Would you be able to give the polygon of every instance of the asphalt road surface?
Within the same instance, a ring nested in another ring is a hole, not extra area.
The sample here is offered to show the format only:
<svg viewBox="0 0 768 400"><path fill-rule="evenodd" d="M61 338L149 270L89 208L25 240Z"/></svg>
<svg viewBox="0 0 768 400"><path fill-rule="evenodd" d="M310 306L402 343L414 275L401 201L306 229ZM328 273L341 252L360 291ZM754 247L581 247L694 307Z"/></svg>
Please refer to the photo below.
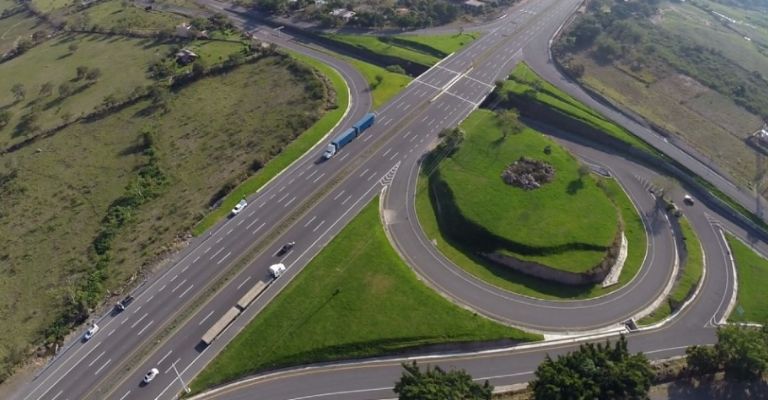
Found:
<svg viewBox="0 0 768 400"><path fill-rule="evenodd" d="M650 234L649 254L640 277L612 297L581 302L557 304L526 299L485 286L444 261L424 241L423 234L400 218L413 222L412 193L417 162L443 128L455 126L481 103L497 79L503 78L528 50L528 44L539 47L575 9L578 2L549 0L515 7L487 34L423 74L378 112L376 124L329 161L320 162L321 146L307 154L251 199L244 212L216 226L209 235L194 240L168 270L136 291L136 301L122 314L107 314L98 320L101 330L88 342L73 342L16 399L173 399L188 380L195 376L252 317L259 312L356 213L386 185L391 186L387 199L394 216L390 226L401 251L418 259L414 267L442 292L505 322L552 331L559 326L579 330L617 324L640 309L660 291L669 275L674 246L666 228L654 229L655 217L647 187L655 172L602 149L596 149L571 141L567 134L555 132L576 154L610 168L645 215ZM661 329L631 335L631 346L656 358L680 353L685 345L713 342L715 325L723 319L733 288L733 275L717 227L723 225L746 239L750 233L721 219L704 204L685 210L705 246L707 273L700 295L676 320ZM222 398L297 398L304 396L339 398L390 398L392 382L399 374L399 360L369 363L363 368L355 364L289 372L234 388ZM546 352L566 351L572 344L544 348L501 350L486 354L437 358L432 361L466 368L477 377L491 377L494 384L525 381ZM264 30L257 32L262 38L324 60L339 70L352 88L353 108L337 130L345 129L371 107L365 81L351 67L285 35ZM259 280L270 283L266 291L211 346L201 346L200 336ZM289 268L285 275L272 282L266 268L279 260ZM144 373L155 366L161 373L149 386L139 384ZM434 277L444 267L461 279L438 281ZM288 254L276 257L277 248L290 240L298 243ZM238 14L232 14L247 30L257 26ZM226 283L211 286L226 275ZM210 301L194 302L211 294ZM502 313L504 307L518 313ZM180 313L195 304L190 312Z"/></svg>

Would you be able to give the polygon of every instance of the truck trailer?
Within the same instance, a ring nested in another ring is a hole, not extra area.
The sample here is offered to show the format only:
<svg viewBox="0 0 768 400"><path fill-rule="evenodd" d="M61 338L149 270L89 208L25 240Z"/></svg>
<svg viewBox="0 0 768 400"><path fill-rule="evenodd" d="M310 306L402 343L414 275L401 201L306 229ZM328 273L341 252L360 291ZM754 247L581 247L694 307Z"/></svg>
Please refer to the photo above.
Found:
<svg viewBox="0 0 768 400"><path fill-rule="evenodd" d="M353 127L348 129L334 139L328 146L322 157L327 160L333 157L338 151L357 137L364 131L372 126L375 121L375 114L371 113L367 113L363 118L353 125Z"/></svg>

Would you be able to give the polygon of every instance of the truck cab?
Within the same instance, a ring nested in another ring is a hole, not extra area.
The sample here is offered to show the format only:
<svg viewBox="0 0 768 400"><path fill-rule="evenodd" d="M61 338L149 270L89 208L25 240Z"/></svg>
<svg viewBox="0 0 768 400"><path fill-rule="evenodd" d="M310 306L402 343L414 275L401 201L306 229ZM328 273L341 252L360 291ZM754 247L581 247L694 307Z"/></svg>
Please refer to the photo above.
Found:
<svg viewBox="0 0 768 400"><path fill-rule="evenodd" d="M323 154L323 159L327 160L333 157L336 153L336 148L334 144L329 144Z"/></svg>

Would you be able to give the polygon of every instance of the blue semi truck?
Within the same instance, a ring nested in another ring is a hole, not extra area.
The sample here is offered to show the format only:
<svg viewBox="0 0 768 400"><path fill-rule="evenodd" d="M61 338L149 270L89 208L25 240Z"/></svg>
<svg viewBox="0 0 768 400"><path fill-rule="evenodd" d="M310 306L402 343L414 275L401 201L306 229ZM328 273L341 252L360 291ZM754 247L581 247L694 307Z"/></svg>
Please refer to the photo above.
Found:
<svg viewBox="0 0 768 400"><path fill-rule="evenodd" d="M326 160L331 158L342 148L353 140L363 132L374 124L375 120L375 114L369 113L351 127L340 134L340 135L333 139L324 152L323 157Z"/></svg>

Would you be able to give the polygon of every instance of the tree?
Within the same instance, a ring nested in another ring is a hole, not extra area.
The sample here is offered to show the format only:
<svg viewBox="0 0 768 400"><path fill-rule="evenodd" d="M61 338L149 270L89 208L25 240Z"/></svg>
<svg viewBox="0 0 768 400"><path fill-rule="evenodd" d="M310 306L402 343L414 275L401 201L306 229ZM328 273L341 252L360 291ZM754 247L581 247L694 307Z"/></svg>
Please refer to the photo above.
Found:
<svg viewBox="0 0 768 400"><path fill-rule="evenodd" d="M686 349L686 359L687 365L693 374L698 375L702 375L714 373L719 369L721 362L717 351L714 347L708 346L692 346Z"/></svg>
<svg viewBox="0 0 768 400"><path fill-rule="evenodd" d="M585 164L580 164L578 171L579 179L581 180L588 175L591 171L590 167Z"/></svg>
<svg viewBox="0 0 768 400"><path fill-rule="evenodd" d="M72 43L68 46L68 50L72 53L76 52L78 49L78 44L76 43Z"/></svg>
<svg viewBox="0 0 768 400"><path fill-rule="evenodd" d="M718 342L715 347L726 373L727 377L739 380L751 380L759 378L766 370L768 366L768 335L766 331L737 326L726 326L718 329Z"/></svg>
<svg viewBox="0 0 768 400"><path fill-rule="evenodd" d="M76 80L80 80L85 78L89 70L89 68L85 66L78 66L76 69Z"/></svg>
<svg viewBox="0 0 768 400"><path fill-rule="evenodd" d="M23 84L19 83L17 83L12 86L11 91L14 97L15 101L20 101L24 99L25 99L26 94L26 90Z"/></svg>
<svg viewBox="0 0 768 400"><path fill-rule="evenodd" d="M101 72L99 68L90 68L85 76L85 78L89 81L94 81L98 80L101 76Z"/></svg>
<svg viewBox="0 0 768 400"><path fill-rule="evenodd" d="M66 97L72 94L73 91L72 86L69 82L64 82L59 85L58 90L59 96L62 98Z"/></svg>
<svg viewBox="0 0 768 400"><path fill-rule="evenodd" d="M633 399L645 399L654 375L648 359L641 353L633 355L629 354L626 340L623 335L612 347L608 341L605 345L589 343L581 345L577 351L559 357L555 360L548 356L535 372L536 377L530 384L534 394L534 399L544 400L610 398Z"/></svg>
<svg viewBox="0 0 768 400"><path fill-rule="evenodd" d="M497 124L501 130L504 138L511 134L517 134L521 132L523 128L523 124L519 121L519 112L515 109L505 109L507 110L502 110L496 113L496 118Z"/></svg>
<svg viewBox="0 0 768 400"><path fill-rule="evenodd" d="M422 372L415 361L411 364L402 364L404 371L400 379L396 384L394 390L400 400L443 400L447 399L466 400L490 400L493 388L487 380L482 385L474 382L469 374L463 370L445 371L439 367L429 368Z"/></svg>
<svg viewBox="0 0 768 400"><path fill-rule="evenodd" d="M49 96L52 94L54 86L52 82L49 81L42 84L39 93L39 95L44 96Z"/></svg>

